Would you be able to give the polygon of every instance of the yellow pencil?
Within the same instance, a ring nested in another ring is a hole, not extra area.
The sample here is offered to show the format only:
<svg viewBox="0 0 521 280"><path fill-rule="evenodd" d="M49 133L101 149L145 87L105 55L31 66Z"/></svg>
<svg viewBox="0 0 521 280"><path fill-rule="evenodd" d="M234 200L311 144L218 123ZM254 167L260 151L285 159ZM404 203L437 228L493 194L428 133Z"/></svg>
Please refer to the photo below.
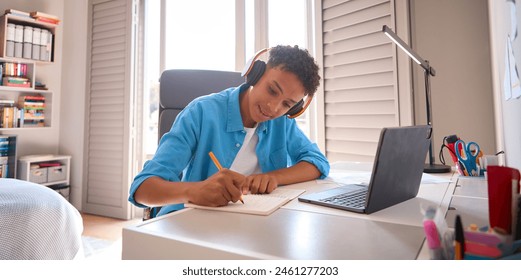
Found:
<svg viewBox="0 0 521 280"><path fill-rule="evenodd" d="M209 155L211 158L213 162L216 166L219 169L217 170L222 170L223 168L222 166L216 157L211 150L209 153Z"/></svg>
<svg viewBox="0 0 521 280"><path fill-rule="evenodd" d="M214 164L215 164L218 169L218 170L222 170L223 168L222 166L216 157L211 150L209 153L209 155L211 158ZM241 196L240 200L244 205L244 202L242 198L242 193Z"/></svg>

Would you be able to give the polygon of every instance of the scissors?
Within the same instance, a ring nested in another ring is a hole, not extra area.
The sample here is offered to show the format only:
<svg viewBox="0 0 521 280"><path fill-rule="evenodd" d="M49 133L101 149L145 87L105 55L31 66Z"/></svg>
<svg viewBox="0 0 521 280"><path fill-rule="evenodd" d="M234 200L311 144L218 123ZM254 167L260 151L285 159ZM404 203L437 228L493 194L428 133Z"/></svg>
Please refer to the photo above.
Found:
<svg viewBox="0 0 521 280"><path fill-rule="evenodd" d="M480 152L480 146L475 142L470 142L467 144L462 140L458 140L455 144L455 149L456 155L458 159L462 164L469 176L479 176L479 172L476 160Z"/></svg>

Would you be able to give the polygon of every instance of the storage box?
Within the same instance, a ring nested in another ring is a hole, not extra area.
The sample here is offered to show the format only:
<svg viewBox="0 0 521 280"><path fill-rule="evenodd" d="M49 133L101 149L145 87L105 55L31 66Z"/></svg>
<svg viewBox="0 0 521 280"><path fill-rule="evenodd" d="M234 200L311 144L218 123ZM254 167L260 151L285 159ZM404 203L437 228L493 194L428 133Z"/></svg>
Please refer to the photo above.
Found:
<svg viewBox="0 0 521 280"><path fill-rule="evenodd" d="M67 188L56 189L55 191L59 193L61 195L68 201L69 201L70 187L65 187Z"/></svg>
<svg viewBox="0 0 521 280"><path fill-rule="evenodd" d="M30 182L39 183L46 183L47 181L48 176L47 175L48 169L46 168L35 168L37 169L32 169L30 170L29 179Z"/></svg>
<svg viewBox="0 0 521 280"><path fill-rule="evenodd" d="M50 186L51 190L52 189L61 195L68 201L69 201L70 193L70 186L65 184L60 184L58 185Z"/></svg>
<svg viewBox="0 0 521 280"><path fill-rule="evenodd" d="M49 183L66 180L67 172L67 166L63 165L59 166L47 167L47 182Z"/></svg>

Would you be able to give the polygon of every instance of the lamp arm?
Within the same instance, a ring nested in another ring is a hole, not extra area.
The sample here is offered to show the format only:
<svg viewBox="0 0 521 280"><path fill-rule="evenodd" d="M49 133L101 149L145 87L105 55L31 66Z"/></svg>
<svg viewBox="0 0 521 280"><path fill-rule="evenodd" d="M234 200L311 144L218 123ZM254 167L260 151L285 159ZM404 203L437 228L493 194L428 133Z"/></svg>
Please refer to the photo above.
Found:
<svg viewBox="0 0 521 280"><path fill-rule="evenodd" d="M396 44L412 59L424 69L425 83L426 106L427 118L427 123L432 127L431 97L430 86L430 76L436 76L436 71L430 66L428 61L424 60L415 52L404 42L385 24L381 30ZM424 172L429 173L445 173L451 171L451 167L446 165L439 165L434 163L435 159L433 153L433 142L431 137L429 149L429 164L424 167Z"/></svg>
<svg viewBox="0 0 521 280"><path fill-rule="evenodd" d="M412 49L395 33L386 25L383 25L382 30L382 31L410 57L425 70L430 74L433 76L435 75L435 70L429 65L428 61L426 61L422 58Z"/></svg>

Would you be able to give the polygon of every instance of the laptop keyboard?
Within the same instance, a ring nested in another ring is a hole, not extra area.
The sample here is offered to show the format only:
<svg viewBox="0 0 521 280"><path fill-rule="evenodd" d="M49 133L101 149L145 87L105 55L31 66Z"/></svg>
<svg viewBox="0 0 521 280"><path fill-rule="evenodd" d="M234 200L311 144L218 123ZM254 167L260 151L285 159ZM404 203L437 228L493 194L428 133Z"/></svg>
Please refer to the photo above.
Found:
<svg viewBox="0 0 521 280"><path fill-rule="evenodd" d="M367 194L367 190L358 190L356 191L342 194L334 196L327 198L321 199L321 201L330 203L343 206L355 208L364 208Z"/></svg>

